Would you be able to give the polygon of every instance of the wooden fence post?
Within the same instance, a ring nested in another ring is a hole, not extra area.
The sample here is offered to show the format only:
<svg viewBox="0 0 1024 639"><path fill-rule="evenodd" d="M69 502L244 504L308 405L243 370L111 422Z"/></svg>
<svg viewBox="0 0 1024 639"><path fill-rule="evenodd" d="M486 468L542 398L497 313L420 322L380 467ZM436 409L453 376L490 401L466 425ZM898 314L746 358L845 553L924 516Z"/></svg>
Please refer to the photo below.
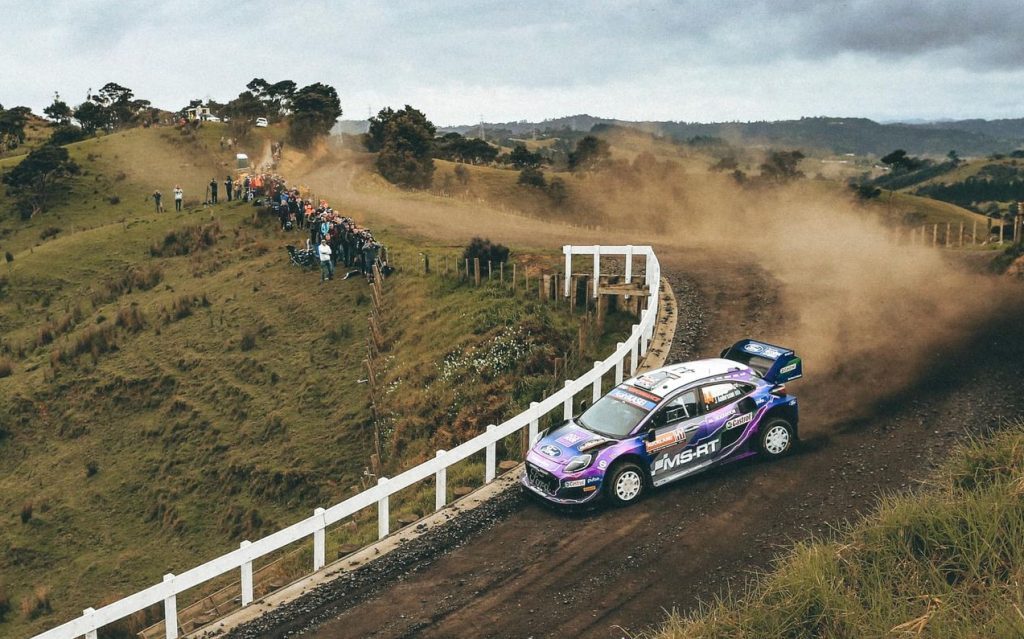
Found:
<svg viewBox="0 0 1024 639"><path fill-rule="evenodd" d="M514 294L516 290L517 281L516 283L517 275L517 263L513 261L512 268L512 290Z"/></svg>
<svg viewBox="0 0 1024 639"><path fill-rule="evenodd" d="M974 220L973 224L972 237L972 245L976 245L977 243L977 220Z"/></svg>
<svg viewBox="0 0 1024 639"><path fill-rule="evenodd" d="M475 285L479 286L481 283L480 260L478 256L473 260L474 266L474 277Z"/></svg>
<svg viewBox="0 0 1024 639"><path fill-rule="evenodd" d="M938 223L934 223L933 226L933 231L932 246L933 248L937 246L937 235Z"/></svg>

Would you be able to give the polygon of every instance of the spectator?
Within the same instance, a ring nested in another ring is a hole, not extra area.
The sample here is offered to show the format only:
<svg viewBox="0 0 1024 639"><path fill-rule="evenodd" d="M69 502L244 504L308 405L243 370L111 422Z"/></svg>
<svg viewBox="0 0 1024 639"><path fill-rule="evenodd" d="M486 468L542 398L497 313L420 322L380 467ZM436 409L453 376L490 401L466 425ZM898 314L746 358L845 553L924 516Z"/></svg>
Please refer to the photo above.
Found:
<svg viewBox="0 0 1024 639"><path fill-rule="evenodd" d="M232 201L233 189L233 179L231 175L227 175L224 183L227 201L230 202Z"/></svg>
<svg viewBox="0 0 1024 639"><path fill-rule="evenodd" d="M321 277L321 283L333 279L334 271L334 265L331 259L332 252L326 238L321 240L318 250L318 254L320 259Z"/></svg>
<svg viewBox="0 0 1024 639"><path fill-rule="evenodd" d="M162 205L162 194L159 190L155 190L152 196L155 203L155 208L157 213L163 213L164 209Z"/></svg>
<svg viewBox="0 0 1024 639"><path fill-rule="evenodd" d="M174 199L176 212L181 212L183 203L183 191L179 185L175 185L173 192Z"/></svg>
<svg viewBox="0 0 1024 639"><path fill-rule="evenodd" d="M216 204L218 201L218 184L215 177L211 179L209 184L210 194L210 204Z"/></svg>

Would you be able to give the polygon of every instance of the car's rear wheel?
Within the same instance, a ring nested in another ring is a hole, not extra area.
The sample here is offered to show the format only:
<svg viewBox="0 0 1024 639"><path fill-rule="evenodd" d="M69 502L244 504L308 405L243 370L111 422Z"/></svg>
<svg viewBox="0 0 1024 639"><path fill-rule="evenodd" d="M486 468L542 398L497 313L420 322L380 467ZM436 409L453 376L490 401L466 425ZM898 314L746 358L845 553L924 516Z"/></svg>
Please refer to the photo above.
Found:
<svg viewBox="0 0 1024 639"><path fill-rule="evenodd" d="M605 492L611 502L617 506L625 506L639 501L646 489L646 482L642 468L637 464L630 462L624 462L614 467L606 477Z"/></svg>
<svg viewBox="0 0 1024 639"><path fill-rule="evenodd" d="M762 428L760 436L760 449L764 455L770 458L779 458L790 452L796 439L794 427L786 420L782 418L773 418Z"/></svg>

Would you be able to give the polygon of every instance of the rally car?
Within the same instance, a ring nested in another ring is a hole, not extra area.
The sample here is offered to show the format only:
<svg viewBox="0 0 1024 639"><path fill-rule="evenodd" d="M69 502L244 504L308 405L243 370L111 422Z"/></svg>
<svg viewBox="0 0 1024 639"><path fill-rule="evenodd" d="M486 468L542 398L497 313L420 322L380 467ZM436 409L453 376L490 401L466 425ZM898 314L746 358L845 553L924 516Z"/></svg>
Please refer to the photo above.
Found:
<svg viewBox="0 0 1024 639"><path fill-rule="evenodd" d="M522 481L524 488L549 501L562 504L581 504L603 496L619 506L634 503L649 489L686 477L715 466L759 454L772 459L788 454L797 439L798 413L797 399L786 391L785 383L802 377L802 361L792 350L746 338L722 352L721 357L671 365L626 380L574 418L543 433L528 454Z"/></svg>

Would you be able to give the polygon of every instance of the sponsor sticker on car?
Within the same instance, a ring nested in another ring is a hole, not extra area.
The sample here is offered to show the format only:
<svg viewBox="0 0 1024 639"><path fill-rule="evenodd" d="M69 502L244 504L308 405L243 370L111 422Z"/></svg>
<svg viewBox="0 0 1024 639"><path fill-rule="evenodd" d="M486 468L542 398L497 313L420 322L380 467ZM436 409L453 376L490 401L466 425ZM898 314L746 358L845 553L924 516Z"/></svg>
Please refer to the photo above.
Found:
<svg viewBox="0 0 1024 639"><path fill-rule="evenodd" d="M748 424L753 419L754 413L747 413L733 418L728 421L725 426L725 430L729 430Z"/></svg>
<svg viewBox="0 0 1024 639"><path fill-rule="evenodd" d="M622 389L615 389L609 394L612 398L648 411L652 410L656 407L657 403Z"/></svg>
<svg viewBox="0 0 1024 639"><path fill-rule="evenodd" d="M588 438L588 436L581 433L568 433L556 439L557 442L567 447L571 447L580 442Z"/></svg>

